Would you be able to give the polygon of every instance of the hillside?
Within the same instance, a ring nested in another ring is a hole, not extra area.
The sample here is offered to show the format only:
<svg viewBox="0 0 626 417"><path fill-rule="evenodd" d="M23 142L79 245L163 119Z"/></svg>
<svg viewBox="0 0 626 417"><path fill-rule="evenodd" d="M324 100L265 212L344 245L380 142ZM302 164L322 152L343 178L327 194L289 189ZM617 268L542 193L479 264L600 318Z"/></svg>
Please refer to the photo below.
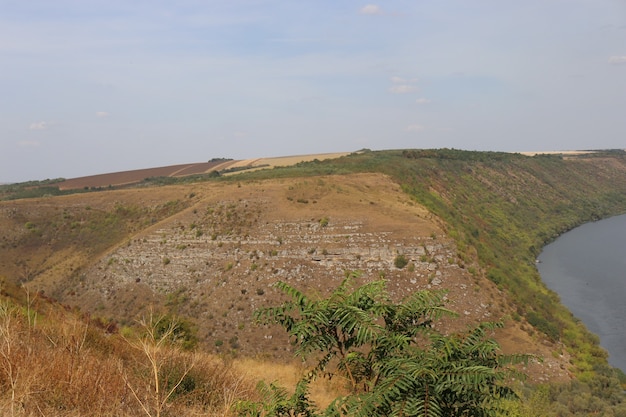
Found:
<svg viewBox="0 0 626 417"><path fill-rule="evenodd" d="M557 297L542 285L533 263L543 244L578 224L626 211L626 161L622 152L606 152L565 158L559 155L537 156L434 150L370 152L225 177L158 187L144 187L0 202L0 276L6 283L25 284L31 289L107 322L129 325L152 307L187 318L195 327L203 351L287 362L292 354L285 335L279 329L254 326L250 317L255 309L273 304L280 298L270 285L280 279L305 290L324 294L344 278L346 271L361 271L361 281L387 278L392 294L399 299L417 289L447 289L449 306L460 318L441 324L446 331L482 321L503 319L507 325L496 335L506 353L532 353L544 359L526 369L533 382L556 382L590 376L606 365L606 357L594 338L560 304ZM401 254L410 262L400 269L395 261Z"/></svg>

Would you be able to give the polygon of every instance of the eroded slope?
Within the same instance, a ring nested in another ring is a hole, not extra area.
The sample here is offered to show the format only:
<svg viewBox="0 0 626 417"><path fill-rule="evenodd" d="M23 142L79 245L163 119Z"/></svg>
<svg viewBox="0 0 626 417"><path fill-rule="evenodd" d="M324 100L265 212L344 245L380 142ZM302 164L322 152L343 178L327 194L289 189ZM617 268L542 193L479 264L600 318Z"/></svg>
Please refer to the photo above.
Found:
<svg viewBox="0 0 626 417"><path fill-rule="evenodd" d="M286 359L291 357L290 346L279 328L259 328L252 323L252 313L256 308L276 303L279 298L271 286L277 280L287 281L306 291L324 292L335 287L349 271L361 271L361 280L388 279L391 293L400 298L420 288L448 289L449 308L459 313L459 319L441 325L462 327L480 321L501 319L512 312L504 295L485 279L477 266L460 260L453 241L446 236L438 220L422 207L414 203L388 177L378 174L355 175L234 183L205 183L186 186L81 195L47 200L48 208L23 202L3 203L3 220L15 229L5 247L15 244L14 252L17 257L20 241L18 235L31 233L26 223L42 224L70 212L69 224L57 230L71 236L72 226L81 229L91 225L93 212L109 214L121 211L128 216L109 225L114 229L124 223L114 247L109 241L107 251L93 239L54 247L53 232L40 235L39 248L35 238L30 257L19 258L24 266L32 260L54 258L64 267L36 269L27 279L32 287L43 288L64 302L96 315L128 323L154 305L194 319L202 345L211 350ZM508 321L507 329L498 336L508 352L535 353L546 358L546 363L533 371L537 378L550 379L567 377L566 358L551 354L556 349L522 331L523 322ZM8 279L20 271L5 258L2 273ZM409 263L402 268L397 268L396 259L403 255ZM21 217L12 223L8 221L10 212ZM67 264L77 252L81 258Z"/></svg>

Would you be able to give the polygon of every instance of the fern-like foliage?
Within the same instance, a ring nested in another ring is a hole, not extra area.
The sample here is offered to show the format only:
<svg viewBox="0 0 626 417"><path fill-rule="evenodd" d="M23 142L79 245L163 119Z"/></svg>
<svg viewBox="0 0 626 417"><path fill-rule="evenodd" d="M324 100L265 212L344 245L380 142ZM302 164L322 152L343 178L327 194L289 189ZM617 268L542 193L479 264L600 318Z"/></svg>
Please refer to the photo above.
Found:
<svg viewBox="0 0 626 417"><path fill-rule="evenodd" d="M262 309L256 312L256 319L265 324L275 323L283 326L296 346L296 354L304 358L317 358L317 362L308 378L321 375L329 377L340 375L349 381L351 392L346 398L339 398L325 411L323 415L378 416L417 416L421 417L474 416L480 417L495 415L500 398L515 398L515 393L505 384L513 377L524 377L511 366L530 359L525 355L508 356L499 354L499 345L487 336L501 323L485 323L463 333L444 335L433 329L433 322L444 316L455 315L444 307L445 292L419 291L399 303L393 302L386 290L385 281L374 281L353 289L353 273L341 283L326 299L312 299L284 282L280 282L275 286L290 299L279 306Z"/></svg>
<svg viewBox="0 0 626 417"><path fill-rule="evenodd" d="M297 385L295 391L292 395L288 394L287 390L273 383L267 384L261 380L257 386L257 390L264 400L260 402L243 401L238 403L235 408L239 416L254 417L270 416L281 417L312 417L320 415L315 410L315 404L308 399L308 381L302 380Z"/></svg>

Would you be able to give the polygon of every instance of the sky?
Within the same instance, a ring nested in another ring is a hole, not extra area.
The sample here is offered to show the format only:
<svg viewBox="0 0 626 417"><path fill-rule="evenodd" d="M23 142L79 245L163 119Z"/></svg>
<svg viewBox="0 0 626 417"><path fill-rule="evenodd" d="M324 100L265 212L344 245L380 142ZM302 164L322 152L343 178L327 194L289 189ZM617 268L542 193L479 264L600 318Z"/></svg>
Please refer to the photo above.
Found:
<svg viewBox="0 0 626 417"><path fill-rule="evenodd" d="M380 0L376 3L347 0L175 0L0 0L0 183L63 177L67 178L132 169L206 161L218 157L240 159L373 149L444 148L497 151L536 151L626 148L626 0Z"/></svg>

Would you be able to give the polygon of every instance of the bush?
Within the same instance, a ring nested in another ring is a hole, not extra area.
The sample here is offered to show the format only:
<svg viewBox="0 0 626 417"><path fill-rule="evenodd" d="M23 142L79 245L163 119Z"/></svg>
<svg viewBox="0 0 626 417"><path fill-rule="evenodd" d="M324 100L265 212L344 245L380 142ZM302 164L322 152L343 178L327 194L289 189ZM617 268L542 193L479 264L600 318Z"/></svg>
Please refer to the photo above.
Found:
<svg viewBox="0 0 626 417"><path fill-rule="evenodd" d="M527 355L506 356L498 354L499 346L486 336L502 324L484 323L464 333L443 336L431 325L434 320L453 313L443 307L444 292L417 291L399 304L392 302L383 281L372 282L352 290L350 276L326 299L311 298L285 283L279 281L275 286L291 299L279 306L261 309L255 313L257 320L265 324L275 323L285 328L296 347L295 354L305 360L313 359L314 367L300 382L297 396L288 397L275 389L265 390L265 400L260 403L246 403L242 415L286 415L313 416L320 415L383 416L396 415L441 417L446 416L487 415L499 408L501 399L518 398L505 382L522 376L510 366L527 361ZM313 404L308 401L306 387L311 380L318 376L331 378L338 376L344 377L351 389L351 394L335 401L323 414L318 414ZM279 405L281 410L267 409L271 404Z"/></svg>
<svg viewBox="0 0 626 417"><path fill-rule="evenodd" d="M405 267L408 263L409 262L407 258L402 254L398 254L394 260L394 264L396 268L401 269Z"/></svg>

